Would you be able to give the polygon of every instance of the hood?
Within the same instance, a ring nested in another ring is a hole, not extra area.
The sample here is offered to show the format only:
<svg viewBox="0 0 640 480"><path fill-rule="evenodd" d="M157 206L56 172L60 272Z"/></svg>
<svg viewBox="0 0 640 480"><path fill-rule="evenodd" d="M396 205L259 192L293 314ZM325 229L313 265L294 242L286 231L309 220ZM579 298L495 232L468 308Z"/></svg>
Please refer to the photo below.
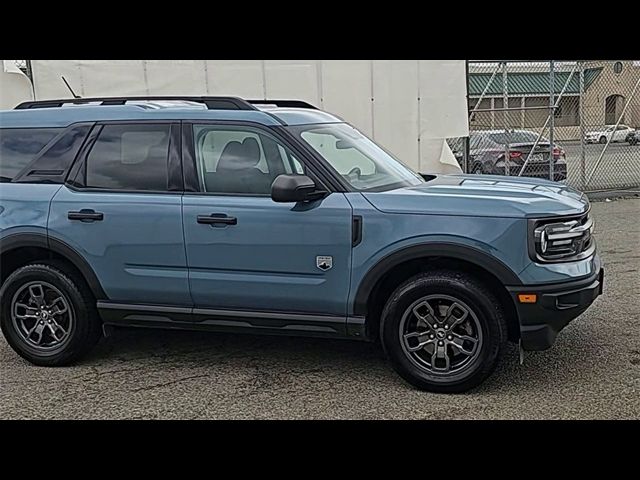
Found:
<svg viewBox="0 0 640 480"><path fill-rule="evenodd" d="M522 177L511 177L480 175L432 175L427 182L419 186L403 188L385 192L363 192L364 197L378 210L388 213L435 214L448 215L502 217L535 217L539 218L554 216L577 215L585 212L589 207L588 199L580 192L565 185L546 180Z"/></svg>

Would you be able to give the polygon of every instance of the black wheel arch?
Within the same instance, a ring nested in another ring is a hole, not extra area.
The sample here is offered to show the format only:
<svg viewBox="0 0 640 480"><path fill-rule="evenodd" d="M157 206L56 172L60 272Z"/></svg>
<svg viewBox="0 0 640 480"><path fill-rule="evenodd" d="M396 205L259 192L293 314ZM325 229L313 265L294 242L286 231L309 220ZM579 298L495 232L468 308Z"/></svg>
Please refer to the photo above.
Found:
<svg viewBox="0 0 640 480"><path fill-rule="evenodd" d="M50 237L43 233L26 232L20 233L10 234L0 239L0 254L2 257L14 251L28 247L32 247L51 252L52 256L62 259L68 262L80 272L97 301L98 300L107 300L108 298L98 278L90 264L85 260L79 252L65 242L55 238Z"/></svg>
<svg viewBox="0 0 640 480"><path fill-rule="evenodd" d="M518 277L511 269L498 259L476 248L455 243L437 242L406 247L384 257L367 272L360 283L354 301L353 314L357 316L366 316L370 297L376 287L389 271L400 265L413 260L428 259L434 258L449 259L470 263L481 269L490 273L494 276L505 286L521 285L522 283Z"/></svg>

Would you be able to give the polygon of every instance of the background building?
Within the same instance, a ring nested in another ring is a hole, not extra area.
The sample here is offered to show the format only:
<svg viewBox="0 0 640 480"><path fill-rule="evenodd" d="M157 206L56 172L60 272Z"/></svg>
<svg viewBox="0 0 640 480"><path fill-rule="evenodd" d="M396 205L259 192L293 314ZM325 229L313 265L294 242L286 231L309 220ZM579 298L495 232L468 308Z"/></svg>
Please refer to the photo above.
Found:
<svg viewBox="0 0 640 480"><path fill-rule="evenodd" d="M640 93L631 103L623 116L622 111L627 100L631 97L635 85L640 77L640 62L628 61L591 61L580 64L576 62L555 62L555 93L560 96L554 118L556 138L560 140L580 140L580 104L584 105L584 120L587 126L613 125L621 117L621 123L640 128ZM473 115L471 121L471 129L497 129L505 127L524 129L540 128L546 123L549 112L550 96L550 73L549 62L508 62L504 65L496 62L469 62L469 107L484 110ZM506 105L514 110L500 111ZM583 76L582 88L580 80L581 71ZM505 95L508 99L505 105Z"/></svg>

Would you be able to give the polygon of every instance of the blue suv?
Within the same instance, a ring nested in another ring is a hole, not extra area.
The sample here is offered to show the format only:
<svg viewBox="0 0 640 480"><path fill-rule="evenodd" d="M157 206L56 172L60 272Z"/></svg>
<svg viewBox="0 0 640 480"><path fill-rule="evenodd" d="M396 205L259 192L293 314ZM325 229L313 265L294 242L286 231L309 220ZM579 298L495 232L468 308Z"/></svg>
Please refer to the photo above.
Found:
<svg viewBox="0 0 640 480"><path fill-rule="evenodd" d="M441 392L462 392L479 384L493 371L505 341L519 342L524 350L549 349L559 331L587 308L602 291L603 273L593 237L589 202L583 194L564 185L544 180L515 177L417 174L343 120L300 101L249 101L233 97L129 97L35 101L0 113L0 322L5 339L17 353L38 366L57 366L76 361L115 326L316 336L380 341L395 371L417 388Z"/></svg>

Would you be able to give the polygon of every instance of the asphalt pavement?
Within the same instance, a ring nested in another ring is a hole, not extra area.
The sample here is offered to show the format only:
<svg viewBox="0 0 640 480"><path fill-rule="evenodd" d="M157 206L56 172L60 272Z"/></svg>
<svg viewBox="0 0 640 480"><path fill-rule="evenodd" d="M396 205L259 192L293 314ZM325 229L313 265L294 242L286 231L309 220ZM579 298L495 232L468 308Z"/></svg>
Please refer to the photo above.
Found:
<svg viewBox="0 0 640 480"><path fill-rule="evenodd" d="M551 350L527 354L524 365L519 365L517 349L510 345L494 375L474 392L455 396L423 393L404 383L387 364L377 345L350 341L122 329L104 341L79 365L58 369L34 367L16 355L0 337L0 419L14 419L360 419L639 419L640 411L640 198L593 203L597 238L606 269L605 292L590 309L564 330Z"/></svg>

